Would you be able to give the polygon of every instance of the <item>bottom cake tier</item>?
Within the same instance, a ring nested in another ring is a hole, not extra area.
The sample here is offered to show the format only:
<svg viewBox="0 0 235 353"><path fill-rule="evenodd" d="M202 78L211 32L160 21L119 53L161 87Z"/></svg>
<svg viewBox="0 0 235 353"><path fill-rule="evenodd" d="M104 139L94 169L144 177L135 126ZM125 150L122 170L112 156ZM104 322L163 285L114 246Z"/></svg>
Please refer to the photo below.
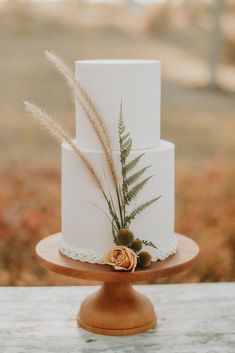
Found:
<svg viewBox="0 0 235 353"><path fill-rule="evenodd" d="M107 205L101 192L85 167L83 163L67 144L62 144L62 240L60 244L60 250L64 255L74 259L94 263L103 263L103 257L106 252L115 246L113 239L111 224L107 216L108 212ZM148 251L152 254L152 261L163 260L176 251L177 244L174 230L174 145L169 142L161 140L159 147L155 149L137 150L131 152L130 159L144 152L145 153L138 164L139 169L151 164L151 167L146 171L146 175L155 175L139 194L133 205L130 205L130 209L157 196L162 197L145 210L132 221L130 228L134 233L135 237L144 240L151 241L157 248L148 247ZM95 150L82 150L87 159L91 162L100 177L107 192L112 191L112 184L107 169L103 153ZM114 161L120 177L120 156L119 152L113 152Z"/></svg>

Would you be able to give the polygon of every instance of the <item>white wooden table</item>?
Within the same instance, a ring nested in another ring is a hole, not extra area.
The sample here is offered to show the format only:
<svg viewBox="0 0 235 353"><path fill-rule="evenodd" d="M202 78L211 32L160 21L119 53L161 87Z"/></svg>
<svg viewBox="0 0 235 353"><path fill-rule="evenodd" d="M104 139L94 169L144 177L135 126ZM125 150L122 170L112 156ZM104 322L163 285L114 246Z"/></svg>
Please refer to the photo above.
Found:
<svg viewBox="0 0 235 353"><path fill-rule="evenodd" d="M235 353L235 283L220 283L216 284L156 285L138 286L138 290L149 296L156 308L158 316L158 325L156 329L140 335L121 337L102 336L89 333L77 327L76 316L80 302L91 292L94 291L94 287L4 287L0 288L0 353L85 353L145 353Z"/></svg>

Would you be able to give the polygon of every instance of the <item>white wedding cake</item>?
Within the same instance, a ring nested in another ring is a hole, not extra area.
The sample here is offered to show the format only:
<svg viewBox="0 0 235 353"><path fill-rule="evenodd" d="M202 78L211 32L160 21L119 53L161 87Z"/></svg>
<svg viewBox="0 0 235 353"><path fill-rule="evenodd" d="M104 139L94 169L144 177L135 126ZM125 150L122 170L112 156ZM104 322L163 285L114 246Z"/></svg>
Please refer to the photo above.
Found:
<svg viewBox="0 0 235 353"><path fill-rule="evenodd" d="M119 177L121 178L119 141L118 134L118 120L121 99L123 115L127 131L130 132L133 141L129 159L144 154L139 163L139 168L149 166L148 171L149 175L155 175L148 182L143 191L139 193L135 203L140 204L156 196L161 196L158 201L142 212L140 216L135 218L131 224L131 229L138 239L151 241L157 247L148 247L148 251L152 257L152 261L163 260L176 251L176 238L174 234L174 144L160 139L160 98L161 76L160 62L153 60L85 60L75 62L76 78L90 95L102 116L109 132L114 163ZM100 264L104 263L104 254L114 246L111 225L107 215L107 205L101 192L93 182L87 170L71 149L65 142L62 146L62 240L60 246L60 250L64 255L77 260ZM84 155L91 163L99 175L108 193L111 188L110 176L106 171L104 153L79 103L76 101L76 144Z"/></svg>

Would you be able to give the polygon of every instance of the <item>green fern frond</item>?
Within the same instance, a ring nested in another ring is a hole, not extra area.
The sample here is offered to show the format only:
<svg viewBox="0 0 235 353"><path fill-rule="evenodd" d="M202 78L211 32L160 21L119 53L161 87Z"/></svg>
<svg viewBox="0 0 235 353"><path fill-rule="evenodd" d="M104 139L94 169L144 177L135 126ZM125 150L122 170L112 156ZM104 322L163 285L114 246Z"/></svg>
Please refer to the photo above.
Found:
<svg viewBox="0 0 235 353"><path fill-rule="evenodd" d="M137 214L138 215L147 208L155 202L161 198L161 196L154 198L140 205L133 210L129 215L128 217L127 215L127 220L129 223L136 218Z"/></svg>
<svg viewBox="0 0 235 353"><path fill-rule="evenodd" d="M138 163L140 159L141 159L144 154L145 153L143 153L139 155L126 164L124 168L125 168L125 173L128 173L135 168L135 167Z"/></svg>
<svg viewBox="0 0 235 353"><path fill-rule="evenodd" d="M120 221L116 213L115 215L114 222L119 229L119 224L124 225L124 228L129 226L130 222L139 214L153 203L159 199L159 196L138 206L128 215L126 209L130 202L134 200L138 194L144 187L148 181L153 177L153 175L149 176L142 181L138 182L141 177L144 173L150 166L144 167L137 171L133 171L142 157L143 157L144 153L138 155L130 160L128 158L131 152L132 144L132 140L129 132L126 132L125 124L123 119L122 106L122 102L121 100L120 108L118 126L119 143L120 151L121 172L122 176L122 183L120 187L118 187L116 191L118 200L118 204L120 215ZM115 206L111 203L111 210L112 212Z"/></svg>
<svg viewBox="0 0 235 353"><path fill-rule="evenodd" d="M157 249L159 248L150 241L144 240L142 240L142 242L145 246L149 246L154 248Z"/></svg>
<svg viewBox="0 0 235 353"><path fill-rule="evenodd" d="M132 143L132 141L131 138L125 149L124 150L123 155L124 153L124 158L126 159L129 155L131 151Z"/></svg>
<svg viewBox="0 0 235 353"><path fill-rule="evenodd" d="M119 126L119 135L122 135L125 130L125 127L121 126L120 128Z"/></svg>
<svg viewBox="0 0 235 353"><path fill-rule="evenodd" d="M121 143L121 152L124 152L128 147L132 141L133 140L129 137L126 141Z"/></svg>
<svg viewBox="0 0 235 353"><path fill-rule="evenodd" d="M127 198L128 202L131 202L143 188L146 184L153 176L152 174L151 176L150 176L146 178L142 181L134 186L131 190L129 190L127 194Z"/></svg>
<svg viewBox="0 0 235 353"><path fill-rule="evenodd" d="M118 127L119 137L122 135L125 130L125 127L123 119L122 108L122 102L121 100L120 108L119 119L118 123Z"/></svg>
<svg viewBox="0 0 235 353"><path fill-rule="evenodd" d="M147 166L145 167L133 174L129 177L127 178L126 182L128 186L132 185L132 184L137 182L138 180L150 166Z"/></svg>
<svg viewBox="0 0 235 353"><path fill-rule="evenodd" d="M122 141L123 142L128 138L130 137L130 133L126 133L125 135L121 136L120 137L120 138Z"/></svg>

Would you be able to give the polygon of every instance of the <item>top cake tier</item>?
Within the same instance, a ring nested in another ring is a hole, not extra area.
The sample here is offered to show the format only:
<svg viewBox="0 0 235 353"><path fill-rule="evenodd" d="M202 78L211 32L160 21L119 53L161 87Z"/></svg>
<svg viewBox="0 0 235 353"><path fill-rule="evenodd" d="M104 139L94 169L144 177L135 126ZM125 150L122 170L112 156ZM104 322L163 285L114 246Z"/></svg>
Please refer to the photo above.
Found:
<svg viewBox="0 0 235 353"><path fill-rule="evenodd" d="M127 129L131 134L133 142L132 149L134 150L158 147L160 139L160 97L161 77L160 62L155 60L84 60L75 62L75 73L76 77L92 98L102 116L107 127L112 145L112 150L119 150L118 135L118 122L121 99L123 108L123 117ZM76 139L78 144L81 148L96 149L101 149L100 145L78 102L76 102Z"/></svg>

